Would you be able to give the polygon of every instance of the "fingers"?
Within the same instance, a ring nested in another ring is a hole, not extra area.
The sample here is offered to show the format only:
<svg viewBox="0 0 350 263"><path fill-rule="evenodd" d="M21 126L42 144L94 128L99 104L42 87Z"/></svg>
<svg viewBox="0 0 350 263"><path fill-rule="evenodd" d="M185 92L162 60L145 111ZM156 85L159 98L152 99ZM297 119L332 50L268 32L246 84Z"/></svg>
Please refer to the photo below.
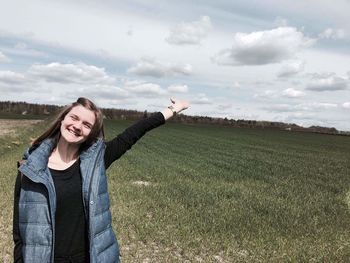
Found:
<svg viewBox="0 0 350 263"><path fill-rule="evenodd" d="M176 99L172 97L171 99L170 97L170 99L173 104L178 106L180 108L177 110L181 111L188 108L189 106L189 102L187 101L182 101L176 100Z"/></svg>

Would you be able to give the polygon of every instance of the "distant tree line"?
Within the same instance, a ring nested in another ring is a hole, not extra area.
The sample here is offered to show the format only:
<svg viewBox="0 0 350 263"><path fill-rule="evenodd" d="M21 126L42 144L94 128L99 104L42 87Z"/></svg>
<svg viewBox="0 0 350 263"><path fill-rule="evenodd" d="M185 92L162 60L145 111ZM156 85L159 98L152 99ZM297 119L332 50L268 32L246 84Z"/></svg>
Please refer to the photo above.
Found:
<svg viewBox="0 0 350 263"><path fill-rule="evenodd" d="M335 128L331 128L318 126L304 127L291 123L263 121L238 119L238 120L223 118L219 118L204 116L191 116L183 114L179 114L170 121L191 124L211 124L236 127L239 128L251 128L272 129L290 131L297 131L321 133L344 135L350 135L350 132L339 131ZM56 116L63 106L44 104L37 104L22 102L0 101L0 114L9 114L38 116ZM145 118L151 114L153 114L146 111L142 112L134 110L103 108L101 109L105 119L134 120Z"/></svg>
<svg viewBox="0 0 350 263"><path fill-rule="evenodd" d="M186 123L207 124L215 124L219 125L230 126L240 128L251 128L272 129L289 131L308 132L321 133L343 135L350 135L350 132L338 131L336 128L332 127L331 128L327 127L318 126L304 127L291 123L264 121L251 120L237 119L237 120L225 118L218 118L203 116L194 116L180 115L176 117L175 116L174 121Z"/></svg>
<svg viewBox="0 0 350 263"><path fill-rule="evenodd" d="M23 102L2 101L4 102L0 102L0 112L2 113L6 113L27 115L49 115L53 113L58 112L56 111L62 107L60 107L55 105L41 104L32 104L24 102Z"/></svg>

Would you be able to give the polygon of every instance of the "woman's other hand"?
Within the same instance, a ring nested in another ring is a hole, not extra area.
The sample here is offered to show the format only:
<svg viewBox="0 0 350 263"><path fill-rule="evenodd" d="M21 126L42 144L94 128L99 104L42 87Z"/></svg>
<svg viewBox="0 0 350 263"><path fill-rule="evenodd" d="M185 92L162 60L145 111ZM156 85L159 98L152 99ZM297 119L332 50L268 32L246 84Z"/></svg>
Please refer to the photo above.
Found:
<svg viewBox="0 0 350 263"><path fill-rule="evenodd" d="M172 105L162 111L162 113L164 116L165 120L166 120L175 115L188 108L189 106L189 102L187 101L182 100L178 100L174 98L170 98Z"/></svg>
<svg viewBox="0 0 350 263"><path fill-rule="evenodd" d="M173 107L176 112L177 113L178 113L188 108L189 106L189 102L187 101L183 101L177 100L173 98L170 98Z"/></svg>

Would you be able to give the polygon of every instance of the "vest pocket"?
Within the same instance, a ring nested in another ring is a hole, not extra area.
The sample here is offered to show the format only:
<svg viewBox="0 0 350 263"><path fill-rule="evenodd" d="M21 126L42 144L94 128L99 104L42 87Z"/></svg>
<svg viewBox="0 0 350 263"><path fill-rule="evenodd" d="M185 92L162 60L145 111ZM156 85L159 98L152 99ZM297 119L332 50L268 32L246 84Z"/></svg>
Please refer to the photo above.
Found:
<svg viewBox="0 0 350 263"><path fill-rule="evenodd" d="M36 225L50 225L51 223L51 219L50 214L49 207L47 204L47 202L43 203L39 202L20 202L19 205L19 221L20 223L24 223Z"/></svg>
<svg viewBox="0 0 350 263"><path fill-rule="evenodd" d="M52 244L52 234L51 225L45 224L47 225L35 223L21 223L19 224L20 228L20 232L23 242L26 246L51 246Z"/></svg>

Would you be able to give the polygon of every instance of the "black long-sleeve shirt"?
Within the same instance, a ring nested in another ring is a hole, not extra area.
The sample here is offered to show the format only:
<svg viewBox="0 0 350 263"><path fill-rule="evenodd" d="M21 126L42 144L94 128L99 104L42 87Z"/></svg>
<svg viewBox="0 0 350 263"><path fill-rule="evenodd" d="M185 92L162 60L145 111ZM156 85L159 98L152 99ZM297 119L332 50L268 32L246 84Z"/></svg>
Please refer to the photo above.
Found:
<svg viewBox="0 0 350 263"><path fill-rule="evenodd" d="M82 183L80 169L80 161L79 159L72 165L64 170L55 170L50 168L54 183L56 192L56 200L57 204L55 218L56 222L55 237L55 262L89 262L89 248L87 230L87 223L85 218L82 195ZM158 112L147 118L139 121L110 141L106 142L106 148L104 158L105 166L106 170L113 162L119 158L128 150L148 131L161 125L165 122L163 114ZM19 230L19 221L18 208L21 184L21 175L19 174L16 179L15 187L14 206L13 231L13 238L15 243L14 254L14 262L22 262L22 243Z"/></svg>

